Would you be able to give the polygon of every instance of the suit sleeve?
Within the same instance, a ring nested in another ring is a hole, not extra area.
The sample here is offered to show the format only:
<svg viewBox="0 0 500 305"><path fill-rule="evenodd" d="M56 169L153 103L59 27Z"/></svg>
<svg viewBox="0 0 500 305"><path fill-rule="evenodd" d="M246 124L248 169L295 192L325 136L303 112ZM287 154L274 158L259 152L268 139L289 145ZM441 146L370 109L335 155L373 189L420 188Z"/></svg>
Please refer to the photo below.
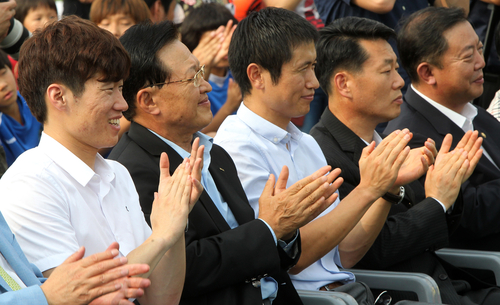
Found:
<svg viewBox="0 0 500 305"><path fill-rule="evenodd" d="M448 228L445 214L440 204L430 197L409 209L403 204L393 206L383 227L370 249L357 266L364 268L378 268L383 269L398 262L403 261L415 255L428 249L438 249L448 244ZM341 199L349 194L360 182L359 168L357 162L353 161L355 155L343 151L333 138L328 139L327 136L318 132L314 135L321 147L329 164L334 168L341 168L344 181L339 190Z"/></svg>
<svg viewBox="0 0 500 305"><path fill-rule="evenodd" d="M16 291L11 291L0 294L0 305L22 304L39 305L48 305L47 301L43 292L40 286L32 286Z"/></svg>

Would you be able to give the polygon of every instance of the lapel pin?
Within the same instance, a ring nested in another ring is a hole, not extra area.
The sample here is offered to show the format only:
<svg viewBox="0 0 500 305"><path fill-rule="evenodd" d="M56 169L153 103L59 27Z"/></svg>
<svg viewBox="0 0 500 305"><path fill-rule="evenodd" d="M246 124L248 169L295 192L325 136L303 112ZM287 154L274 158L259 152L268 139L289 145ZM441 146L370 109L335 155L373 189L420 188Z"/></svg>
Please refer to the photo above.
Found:
<svg viewBox="0 0 500 305"><path fill-rule="evenodd" d="M483 132L481 132L481 136L484 138L486 138L486 134Z"/></svg>
<svg viewBox="0 0 500 305"><path fill-rule="evenodd" d="M222 171L226 171L222 168L218 168Z"/></svg>

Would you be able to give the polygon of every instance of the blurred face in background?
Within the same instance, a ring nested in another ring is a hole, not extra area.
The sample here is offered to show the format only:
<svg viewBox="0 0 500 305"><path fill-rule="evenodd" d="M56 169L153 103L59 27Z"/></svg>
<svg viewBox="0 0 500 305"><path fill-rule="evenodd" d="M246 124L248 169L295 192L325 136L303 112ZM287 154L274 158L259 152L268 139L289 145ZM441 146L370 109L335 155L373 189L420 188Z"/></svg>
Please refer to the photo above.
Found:
<svg viewBox="0 0 500 305"><path fill-rule="evenodd" d="M99 27L109 31L116 37L119 38L124 34L127 29L136 24L134 20L130 15L122 13L119 13L107 16L103 19L97 24Z"/></svg>
<svg viewBox="0 0 500 305"><path fill-rule="evenodd" d="M29 9L23 22L23 24L26 28L26 29L32 33L36 30L44 28L47 25L54 22L58 19L57 13L58 12L49 7L44 5L37 6L39 7Z"/></svg>

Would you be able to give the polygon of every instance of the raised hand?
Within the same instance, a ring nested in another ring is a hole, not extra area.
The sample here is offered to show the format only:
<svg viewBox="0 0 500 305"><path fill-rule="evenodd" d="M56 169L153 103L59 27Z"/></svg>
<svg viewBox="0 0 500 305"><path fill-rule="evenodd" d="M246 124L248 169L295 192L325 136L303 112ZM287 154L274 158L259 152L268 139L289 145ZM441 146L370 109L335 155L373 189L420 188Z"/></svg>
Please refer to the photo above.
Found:
<svg viewBox="0 0 500 305"><path fill-rule="evenodd" d="M361 180L359 185L364 188L368 188L375 196L380 197L390 190L394 192L400 186L394 186L400 168L410 151L409 147L406 146L410 140L412 136L407 128L402 131L396 130L388 136L375 148L375 141L364 148L359 163Z"/></svg>
<svg viewBox="0 0 500 305"><path fill-rule="evenodd" d="M482 155L483 151L481 148L483 138L478 136L478 131L469 131L465 133L465 134L457 145L455 149L463 148L467 153L467 158L469 161L469 166L467 171L463 177L462 182L463 183L468 179L473 172L479 161ZM442 144L444 146L444 140ZM451 143L448 144L451 146Z"/></svg>
<svg viewBox="0 0 500 305"><path fill-rule="evenodd" d="M145 264L138 264L126 265L128 260L124 257L114 259L119 253L117 243L113 243L106 251L92 255L82 259L86 250L82 247L67 259L51 273L51 276L40 286L47 300L50 305L66 304L89 304L93 299L109 294L111 295L103 300L111 301L106 304L128 304L122 302L130 295L143 295L143 289L150 285L150 281L146 279L128 280L127 277L145 273L149 271L149 266Z"/></svg>
<svg viewBox="0 0 500 305"><path fill-rule="evenodd" d="M183 235L187 222L188 215L191 209L190 202L191 194L193 183L192 184L190 161L186 158L177 168L173 175L170 177L168 157L166 153L162 153L160 160L160 180L158 189L158 193L155 193L155 198L152 207L151 220L151 224L153 232L156 236L160 236L168 240L173 244Z"/></svg>
<svg viewBox="0 0 500 305"><path fill-rule="evenodd" d="M214 59L214 65L217 65L219 62L227 57L228 51L232 36L235 30L237 25L233 25L233 20L229 20L223 32L223 40L221 46L216 55Z"/></svg>
<svg viewBox="0 0 500 305"><path fill-rule="evenodd" d="M199 61L201 65L205 64L205 79L208 80L209 73L214 63L215 58L221 48L223 42L225 37L224 36L225 26L220 26L217 30L209 32L209 33L202 35L197 47L191 52Z"/></svg>
<svg viewBox="0 0 500 305"><path fill-rule="evenodd" d="M195 138L193 142L192 147L190 158L190 163L192 166L191 175L192 179L193 187L191 191L190 202L190 211L194 205L198 200L203 191L203 187L201 183L201 173L203 166L203 162L204 146L199 146L199 138Z"/></svg>
<svg viewBox="0 0 500 305"><path fill-rule="evenodd" d="M399 186L405 185L414 181L418 179L426 173L430 165L434 163L437 152L434 140L429 138L422 147L411 149L408 155L404 161L399 171L398 176L394 184L394 185Z"/></svg>
<svg viewBox="0 0 500 305"><path fill-rule="evenodd" d="M425 186L425 192L427 197L431 197L438 200L448 209L455 201L458 195L464 176L467 174L470 162L467 158L468 154L463 148L457 148L451 152L449 152L452 142L452 134L447 134L444 139L439 152L436 158L435 164L430 166L426 177Z"/></svg>
<svg viewBox="0 0 500 305"><path fill-rule="evenodd" d="M288 169L285 165L280 174L276 187L274 187L275 177L271 174L265 186L259 201L259 218L263 219L266 223L270 225L278 239L287 239L291 238L297 229L306 224L316 217L336 200L339 195L335 192L343 181L342 177L335 180L341 170L336 170L331 173L326 175L331 168L328 166L323 167L311 175L295 183L286 190L286 185L288 178Z"/></svg>

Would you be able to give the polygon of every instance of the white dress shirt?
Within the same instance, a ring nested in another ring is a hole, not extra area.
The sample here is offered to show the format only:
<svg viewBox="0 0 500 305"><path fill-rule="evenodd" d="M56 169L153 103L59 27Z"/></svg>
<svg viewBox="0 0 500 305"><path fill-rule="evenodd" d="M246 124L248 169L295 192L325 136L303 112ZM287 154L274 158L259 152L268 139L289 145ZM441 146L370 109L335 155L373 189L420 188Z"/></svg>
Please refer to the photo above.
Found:
<svg viewBox="0 0 500 305"><path fill-rule="evenodd" d="M85 256L104 251L112 242L117 241L120 245L120 254L124 256L143 243L151 235L151 230L145 221L134 184L126 168L114 161L104 159L97 153L94 171L57 141L43 132L39 146L22 154L0 180L0 192L2 196L0 203L0 209L29 261L33 263L42 271L58 266L81 246L85 246Z"/></svg>
<svg viewBox="0 0 500 305"><path fill-rule="evenodd" d="M460 114L434 101L420 92L411 85L413 90L426 101L437 109L465 132L470 131L474 131L473 122L474 118L477 116L478 112L476 108L471 104L467 103ZM497 165L493 160L485 149L481 146L482 151L483 149L483 155L494 165L500 170Z"/></svg>
<svg viewBox="0 0 500 305"><path fill-rule="evenodd" d="M223 147L231 156L234 161L241 181L251 205L258 217L258 201L270 174L274 174L277 178L283 166L287 165L290 171L287 187L310 175L320 168L327 165L326 160L319 146L311 136L303 133L290 122L286 131L253 113L242 103L236 115L228 116L219 129L214 140L215 143ZM290 275L295 287L299 289L317 290L324 285L337 281L350 282L356 280L352 273L340 271L341 263L337 246L332 251L297 275ZM318 217L325 215L338 205L338 199Z"/></svg>

